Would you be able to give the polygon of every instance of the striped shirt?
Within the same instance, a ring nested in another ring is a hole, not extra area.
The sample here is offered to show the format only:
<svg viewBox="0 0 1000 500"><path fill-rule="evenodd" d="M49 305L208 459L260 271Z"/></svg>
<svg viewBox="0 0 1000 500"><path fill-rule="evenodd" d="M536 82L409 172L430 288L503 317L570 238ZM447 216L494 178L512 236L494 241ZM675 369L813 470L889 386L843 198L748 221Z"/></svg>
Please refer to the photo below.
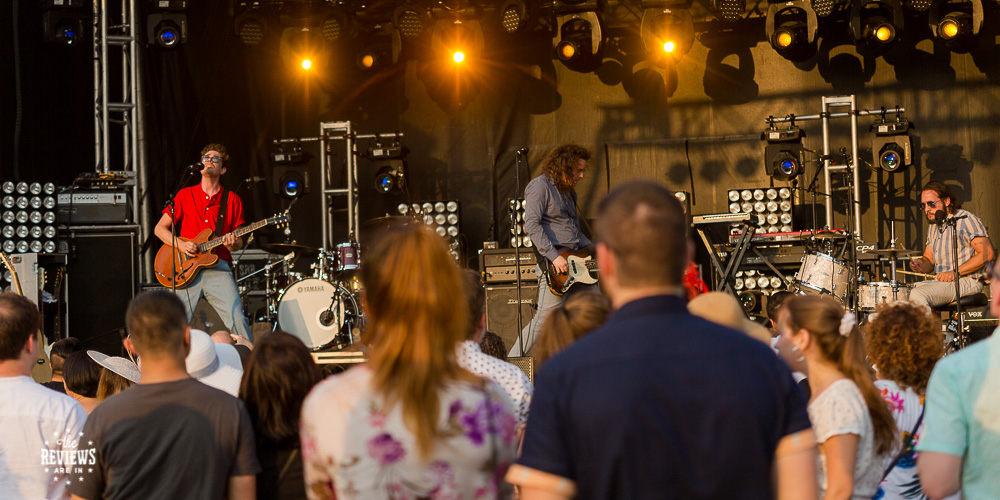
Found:
<svg viewBox="0 0 1000 500"><path fill-rule="evenodd" d="M927 246L931 248L934 262L934 273L938 274L947 271L951 271L956 268L955 255L953 244L953 227L945 225L932 224L928 227L927 238ZM987 230L979 218L966 210L958 209L952 217L967 216L957 222L959 240L958 245L958 264L966 262L975 255L975 251L971 243L974 238L981 237L988 238ZM979 278L987 275L987 267L985 266L979 270L965 277Z"/></svg>

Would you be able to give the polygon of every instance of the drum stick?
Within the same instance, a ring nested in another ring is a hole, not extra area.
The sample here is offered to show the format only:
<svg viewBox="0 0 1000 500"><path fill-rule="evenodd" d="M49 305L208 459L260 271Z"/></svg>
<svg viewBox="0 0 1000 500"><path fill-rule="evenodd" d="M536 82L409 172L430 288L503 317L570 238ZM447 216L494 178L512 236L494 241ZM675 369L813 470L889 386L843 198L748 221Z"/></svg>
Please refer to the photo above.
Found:
<svg viewBox="0 0 1000 500"><path fill-rule="evenodd" d="M903 274L923 277L932 278L936 278L936 275L923 273L911 272L897 269L896 272L899 273Z"/></svg>

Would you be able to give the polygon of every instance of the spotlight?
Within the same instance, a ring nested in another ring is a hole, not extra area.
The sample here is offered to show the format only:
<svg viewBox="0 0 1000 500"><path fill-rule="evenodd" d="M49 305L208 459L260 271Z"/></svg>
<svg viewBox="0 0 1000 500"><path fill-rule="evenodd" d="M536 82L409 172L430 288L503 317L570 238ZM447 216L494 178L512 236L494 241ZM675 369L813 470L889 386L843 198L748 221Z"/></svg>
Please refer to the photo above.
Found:
<svg viewBox="0 0 1000 500"><path fill-rule="evenodd" d="M264 39L268 32L265 18L256 12L249 11L241 14L236 17L234 23L234 28L235 32L243 44L251 46L259 45Z"/></svg>
<svg viewBox="0 0 1000 500"><path fill-rule="evenodd" d="M457 52L454 52L452 58L455 63L461 63L465 60L465 56L463 52L459 51L455 51Z"/></svg>
<svg viewBox="0 0 1000 500"><path fill-rule="evenodd" d="M787 2L769 3L766 19L766 34L773 49L785 58L794 61L804 61L814 56L817 48L815 42L818 23L816 14L807 0L794 0Z"/></svg>
<svg viewBox="0 0 1000 500"><path fill-rule="evenodd" d="M582 72L590 72L600 61L600 54L603 48L603 40L600 17L595 11L588 11L561 16L556 20L559 26L554 45L556 55L569 69Z"/></svg>
<svg viewBox="0 0 1000 500"><path fill-rule="evenodd" d="M686 9L664 8L652 8L644 10L640 25L640 35L646 50L647 55L653 63L661 67L665 67L671 59L676 60L688 52L693 44L694 36L694 30L690 12Z"/></svg>
<svg viewBox="0 0 1000 500"><path fill-rule="evenodd" d="M356 57L356 63L359 69L363 71L372 71L380 69L391 64L393 59L391 45L387 42L376 42L363 47Z"/></svg>
<svg viewBox="0 0 1000 500"><path fill-rule="evenodd" d="M329 51L328 44L324 44L319 29L308 26L286 27L282 32L279 44L279 54L288 66L298 66L305 70L317 67L323 67L322 62L326 60L326 56Z"/></svg>
<svg viewBox="0 0 1000 500"><path fill-rule="evenodd" d="M186 5L186 0L153 0L147 3L147 42L151 45L157 45L164 48L172 48L186 42L187 38Z"/></svg>
<svg viewBox="0 0 1000 500"><path fill-rule="evenodd" d="M911 148L911 143L908 132L912 124L898 116L896 122L887 122L884 118L871 126L875 134L872 140L872 152L879 167L888 172L894 172L902 169L912 163Z"/></svg>
<svg viewBox="0 0 1000 500"><path fill-rule="evenodd" d="M977 45L977 36L982 26L984 18L983 9L981 0L969 0L971 1L943 2L934 5L928 17L930 26L935 36L944 43L947 48L955 52L967 53Z"/></svg>
<svg viewBox="0 0 1000 500"><path fill-rule="evenodd" d="M374 187L377 192L384 194L400 194L406 187L405 161L401 159L392 159L384 163L379 169L376 174L374 182Z"/></svg>
<svg viewBox="0 0 1000 500"><path fill-rule="evenodd" d="M347 16L343 11L337 8L331 8L322 22L320 29L321 34L323 39L329 43L333 43L345 38L350 35L349 22Z"/></svg>
<svg viewBox="0 0 1000 500"><path fill-rule="evenodd" d="M724 21L738 21L742 19L745 14L746 8L746 4L745 0L715 0L713 3L713 9L718 17Z"/></svg>
<svg viewBox="0 0 1000 500"><path fill-rule="evenodd" d="M432 35L431 42L432 51L440 57L446 57L457 64L476 58L481 54L485 44L481 25L478 21L457 19L455 20L440 20L436 22Z"/></svg>
<svg viewBox="0 0 1000 500"><path fill-rule="evenodd" d="M312 68L312 63L310 59L303 59L301 62L301 66L304 70L308 70Z"/></svg>
<svg viewBox="0 0 1000 500"><path fill-rule="evenodd" d="M415 1L410 1L399 6L395 11L393 15L393 23L394 27L402 38L411 40L419 37L425 33L430 26L432 21L427 7Z"/></svg>
<svg viewBox="0 0 1000 500"><path fill-rule="evenodd" d="M503 32L507 34L513 34L524 30L527 24L527 9L523 0L506 0L501 7L500 11L500 22Z"/></svg>
<svg viewBox="0 0 1000 500"><path fill-rule="evenodd" d="M848 0L810 0L810 4L813 10L818 17L823 18L839 13L845 10L852 2Z"/></svg>
<svg viewBox="0 0 1000 500"><path fill-rule="evenodd" d="M850 23L852 40L858 45L859 52L866 52L873 55L881 54L888 50L898 38L898 33L903 27L903 15L900 0L856 0L852 7Z"/></svg>
<svg viewBox="0 0 1000 500"><path fill-rule="evenodd" d="M274 193L288 199L293 199L309 192L309 177L307 169L303 164L314 157L303 151L301 143L297 141L283 142L275 139L271 146L270 156L274 166L272 177L272 189Z"/></svg>
<svg viewBox="0 0 1000 500"><path fill-rule="evenodd" d="M762 133L762 139L767 142L765 149L765 165L769 167L769 175L778 180L785 181L790 181L803 172L802 157L803 150L802 139L805 135L803 131L792 123L787 129L779 129L773 125Z"/></svg>
<svg viewBox="0 0 1000 500"><path fill-rule="evenodd" d="M88 11L83 0L44 0L43 5L44 10L43 17L44 42L68 46L77 45L85 37L84 20L88 18Z"/></svg>

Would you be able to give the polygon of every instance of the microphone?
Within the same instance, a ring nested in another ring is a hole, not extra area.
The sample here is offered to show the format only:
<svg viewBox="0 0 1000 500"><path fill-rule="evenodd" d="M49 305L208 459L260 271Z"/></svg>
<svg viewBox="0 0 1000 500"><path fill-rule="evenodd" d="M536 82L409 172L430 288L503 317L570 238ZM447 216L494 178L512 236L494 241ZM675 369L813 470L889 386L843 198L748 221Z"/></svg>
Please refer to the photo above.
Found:
<svg viewBox="0 0 1000 500"><path fill-rule="evenodd" d="M937 210L934 214L934 220L936 224L939 224L943 223L946 218L946 212L943 210Z"/></svg>
<svg viewBox="0 0 1000 500"><path fill-rule="evenodd" d="M528 147L520 147L516 152L516 154L522 155L526 155L528 153L529 149Z"/></svg>
<svg viewBox="0 0 1000 500"><path fill-rule="evenodd" d="M265 177L259 176L251 176L253 177L249 177L244 180L245 183L252 183L263 182L266 180Z"/></svg>
<svg viewBox="0 0 1000 500"><path fill-rule="evenodd" d="M190 172L194 173L198 173L202 171L204 169L204 165L200 163L195 163L197 164L192 164L186 167L186 169Z"/></svg>

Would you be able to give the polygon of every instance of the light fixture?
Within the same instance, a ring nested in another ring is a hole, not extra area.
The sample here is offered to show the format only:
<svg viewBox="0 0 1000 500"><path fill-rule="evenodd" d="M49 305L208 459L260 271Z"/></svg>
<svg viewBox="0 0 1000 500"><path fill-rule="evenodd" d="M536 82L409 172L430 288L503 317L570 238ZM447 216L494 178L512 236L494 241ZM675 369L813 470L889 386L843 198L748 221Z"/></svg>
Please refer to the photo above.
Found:
<svg viewBox="0 0 1000 500"><path fill-rule="evenodd" d="M406 186L405 161L401 159L393 159L382 163L376 174L374 182L374 187L377 192L384 194L398 194L405 190Z"/></svg>
<svg viewBox="0 0 1000 500"><path fill-rule="evenodd" d="M977 45L977 37L984 21L983 5L981 0L967 0L969 1L936 2L928 16L928 20L935 37L942 42L950 50L961 53L967 53Z"/></svg>
<svg viewBox="0 0 1000 500"><path fill-rule="evenodd" d="M319 28L312 25L302 25L293 27L287 27L283 29L279 44L279 54L286 64L306 70L322 68L330 49L323 39Z"/></svg>
<svg viewBox="0 0 1000 500"><path fill-rule="evenodd" d="M816 14L808 0L793 0L785 2L769 2L766 18L765 28L769 42L774 50L784 58L794 61L804 61L815 55L817 47L815 42L818 24Z"/></svg>
<svg viewBox="0 0 1000 500"><path fill-rule="evenodd" d="M768 168L768 174L775 179L782 181L790 181L803 172L802 157L803 150L802 139L806 134L793 123L786 128L780 129L774 124L762 133L762 140L767 142L765 149L765 164Z"/></svg>
<svg viewBox="0 0 1000 500"><path fill-rule="evenodd" d="M898 115L895 121L887 121L883 116L881 120L874 123L871 130L876 134L872 139L872 151L874 159L879 167L888 172L894 172L902 169L912 164L911 142L908 133L913 124Z"/></svg>
<svg viewBox="0 0 1000 500"><path fill-rule="evenodd" d="M600 16L595 11L587 11L559 16L557 20L558 30L554 42L556 57L568 68L575 71L584 72L592 71L601 61L600 55L603 48L603 39Z"/></svg>
<svg viewBox="0 0 1000 500"><path fill-rule="evenodd" d="M885 52L896 42L903 27L903 12L900 0L856 0L852 6L850 22L852 40L857 46L859 52L874 55L879 55Z"/></svg>
<svg viewBox="0 0 1000 500"><path fill-rule="evenodd" d="M718 18L724 21L728 21L732 22L741 20L744 16L746 11L746 0L714 0L712 3L712 9Z"/></svg>
<svg viewBox="0 0 1000 500"><path fill-rule="evenodd" d="M420 1L408 1L397 7L393 14L393 24L395 29L403 39L413 40L424 34L430 29L432 21L428 7Z"/></svg>
<svg viewBox="0 0 1000 500"><path fill-rule="evenodd" d="M255 10L249 10L236 16L234 23L234 31L243 44L250 46L256 46L262 43L268 32L266 19L262 14Z"/></svg>
<svg viewBox="0 0 1000 500"><path fill-rule="evenodd" d="M17 184L16 192L14 182L6 181L2 188L2 205L0 205L0 249L8 253L53 253L56 249L57 202L54 184L35 182L29 184L23 181Z"/></svg>
<svg viewBox="0 0 1000 500"><path fill-rule="evenodd" d="M441 19L436 21L431 38L431 48L436 57L449 60L455 63L469 62L480 57L485 45L481 24L477 20L459 19Z"/></svg>
<svg viewBox="0 0 1000 500"><path fill-rule="evenodd" d="M677 60L688 52L693 44L694 36L694 29L690 12L685 8L664 7L666 8L651 8L644 10L640 25L640 35L646 51L647 58L659 67L665 67L670 61Z"/></svg>
<svg viewBox="0 0 1000 500"><path fill-rule="evenodd" d="M512 34L520 32L526 29L528 16L527 7L523 0L505 0L499 11L499 20L502 31L507 34Z"/></svg>
<svg viewBox="0 0 1000 500"><path fill-rule="evenodd" d="M91 4L82 0L44 0L42 4L43 8L43 27L44 31L43 38L44 42L69 46L81 45L80 41L85 37L84 22L88 17L89 11L86 7Z"/></svg>
<svg viewBox="0 0 1000 500"><path fill-rule="evenodd" d="M824 18L844 11L848 6L852 4L851 0L810 0L810 5L818 18Z"/></svg>
<svg viewBox="0 0 1000 500"><path fill-rule="evenodd" d="M187 0L152 0L147 3L147 20L146 24L147 34L147 42L151 45L157 45L164 48L172 48L187 41L187 24L185 11Z"/></svg>
<svg viewBox="0 0 1000 500"><path fill-rule="evenodd" d="M309 176L308 171L304 164L311 159L313 155L303 152L301 142L293 140L276 140L272 142L270 154L271 159L274 164L272 176L272 189L274 193L287 199L297 198L309 192Z"/></svg>

